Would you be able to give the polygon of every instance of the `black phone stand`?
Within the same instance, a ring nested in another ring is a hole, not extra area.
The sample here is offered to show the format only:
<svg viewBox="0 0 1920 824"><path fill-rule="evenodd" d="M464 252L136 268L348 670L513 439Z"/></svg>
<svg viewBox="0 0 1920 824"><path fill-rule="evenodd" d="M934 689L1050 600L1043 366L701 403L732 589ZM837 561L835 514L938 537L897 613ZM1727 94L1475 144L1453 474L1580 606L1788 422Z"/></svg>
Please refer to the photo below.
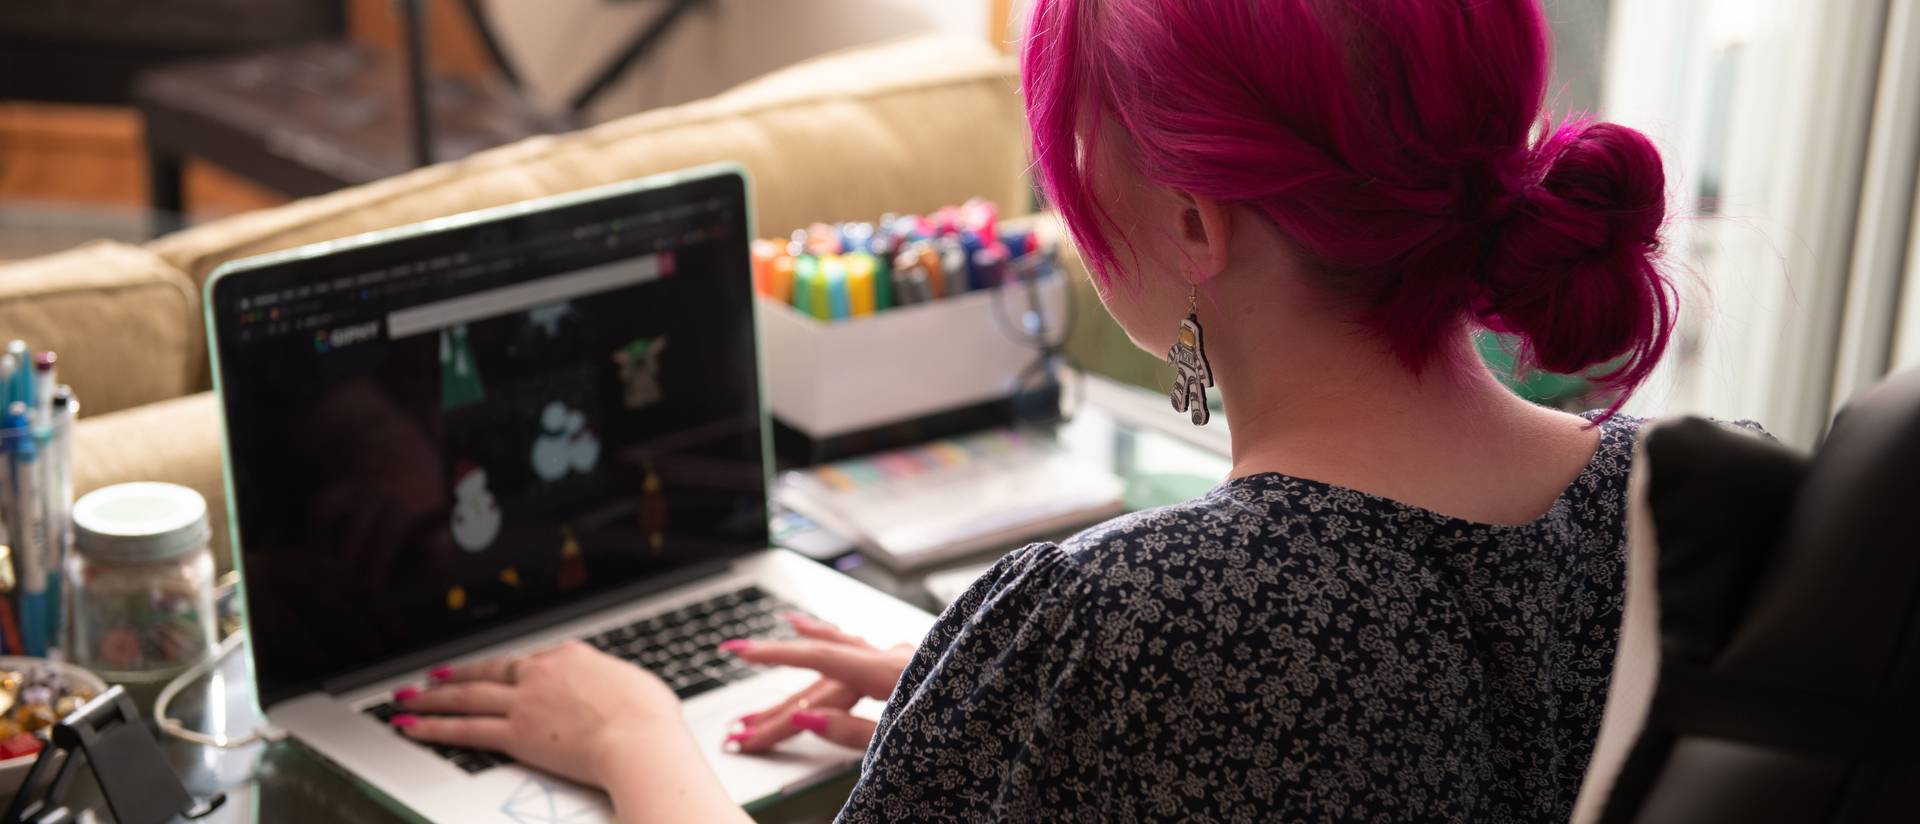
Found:
<svg viewBox="0 0 1920 824"><path fill-rule="evenodd" d="M196 811L195 801L168 765L157 742L144 724L133 701L122 688L115 685L51 727L50 742L34 762L0 824L66 824L77 819L76 813L61 804L77 763L85 762L91 769L113 819L119 824L163 824L178 817L196 820L222 805L225 795L217 795ZM66 754L41 799L32 799L32 790L61 753Z"/></svg>

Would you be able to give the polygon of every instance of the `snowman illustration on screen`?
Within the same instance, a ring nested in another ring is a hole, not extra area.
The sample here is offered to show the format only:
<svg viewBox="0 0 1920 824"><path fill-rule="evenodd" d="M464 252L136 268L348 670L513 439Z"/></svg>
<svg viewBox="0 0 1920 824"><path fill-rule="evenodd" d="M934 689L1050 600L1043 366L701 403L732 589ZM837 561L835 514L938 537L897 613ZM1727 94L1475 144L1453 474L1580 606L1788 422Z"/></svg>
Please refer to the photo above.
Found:
<svg viewBox="0 0 1920 824"><path fill-rule="evenodd" d="M502 522L502 514L487 485L487 476L484 469L470 462L462 461L457 465L451 523L451 533L454 543L467 552L476 553L484 551L492 545L498 536Z"/></svg>
<svg viewBox="0 0 1920 824"><path fill-rule="evenodd" d="M540 423L541 431L532 448L531 460L534 473L545 482L557 482L571 473L589 474L597 465L601 448L596 431L586 423L584 414L559 401L552 401L543 410Z"/></svg>

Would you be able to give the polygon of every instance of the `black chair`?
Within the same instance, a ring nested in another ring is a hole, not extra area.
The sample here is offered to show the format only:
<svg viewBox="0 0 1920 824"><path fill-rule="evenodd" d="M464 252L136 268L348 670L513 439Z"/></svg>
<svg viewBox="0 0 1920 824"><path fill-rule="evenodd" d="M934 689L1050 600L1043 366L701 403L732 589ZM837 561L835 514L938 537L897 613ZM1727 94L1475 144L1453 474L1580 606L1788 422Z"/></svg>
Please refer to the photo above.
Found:
<svg viewBox="0 0 1920 824"><path fill-rule="evenodd" d="M1694 418L1652 426L1643 437L1644 499L1658 551L1658 673L1638 736L1607 792L1601 822L1742 822L1920 822L1920 370L1893 377L1843 409L1819 450L1810 459L1772 442ZM1607 725L1621 723L1610 704Z"/></svg>

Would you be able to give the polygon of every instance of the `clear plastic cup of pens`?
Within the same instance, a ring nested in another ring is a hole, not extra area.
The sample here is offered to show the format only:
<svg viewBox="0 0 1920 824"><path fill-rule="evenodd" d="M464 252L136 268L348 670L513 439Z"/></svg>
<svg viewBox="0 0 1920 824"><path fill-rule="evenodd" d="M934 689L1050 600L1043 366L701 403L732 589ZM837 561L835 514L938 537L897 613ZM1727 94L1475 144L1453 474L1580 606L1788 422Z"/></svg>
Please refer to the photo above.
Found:
<svg viewBox="0 0 1920 824"><path fill-rule="evenodd" d="M72 500L71 433L79 405L66 386L39 397L32 405L23 400L10 401L0 413L0 454L5 458L0 470L0 525L4 526L6 564L0 564L0 589L6 593L0 604L0 654L45 657L60 646L65 632L62 575L73 540L71 514Z"/></svg>

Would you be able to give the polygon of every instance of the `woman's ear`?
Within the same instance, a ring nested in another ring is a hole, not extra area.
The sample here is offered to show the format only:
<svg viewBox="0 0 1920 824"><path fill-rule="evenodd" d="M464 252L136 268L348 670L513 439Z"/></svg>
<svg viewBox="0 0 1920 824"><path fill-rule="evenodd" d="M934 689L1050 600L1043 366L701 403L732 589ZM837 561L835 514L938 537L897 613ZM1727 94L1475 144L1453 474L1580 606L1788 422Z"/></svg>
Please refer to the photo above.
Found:
<svg viewBox="0 0 1920 824"><path fill-rule="evenodd" d="M1179 191L1173 193L1177 201L1180 225L1177 235L1187 264L1182 274L1195 285L1207 282L1224 271L1228 267L1233 215L1231 210L1218 200Z"/></svg>

